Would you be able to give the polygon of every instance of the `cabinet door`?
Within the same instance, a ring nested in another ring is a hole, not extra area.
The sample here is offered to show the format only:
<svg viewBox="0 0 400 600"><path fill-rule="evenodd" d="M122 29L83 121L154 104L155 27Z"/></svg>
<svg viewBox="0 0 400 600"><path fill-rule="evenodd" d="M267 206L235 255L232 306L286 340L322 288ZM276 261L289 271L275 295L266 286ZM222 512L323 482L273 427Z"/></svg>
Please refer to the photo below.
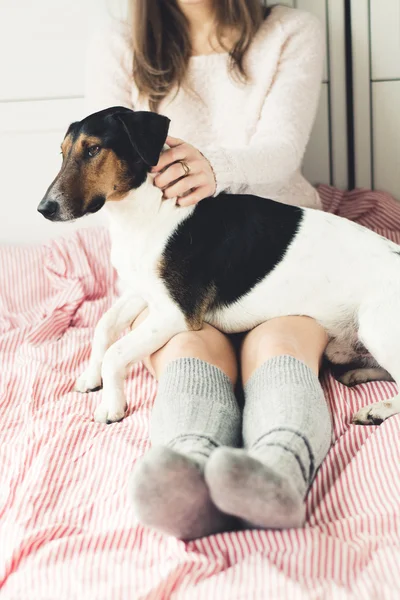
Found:
<svg viewBox="0 0 400 600"><path fill-rule="evenodd" d="M385 190L400 200L400 120L398 113L400 98L400 0L351 0L352 20L352 41L354 85L353 89L354 107L356 186Z"/></svg>
<svg viewBox="0 0 400 600"><path fill-rule="evenodd" d="M322 86L320 102L313 131L305 155L303 165L303 171L308 180L314 184L323 183L329 184L331 179L330 150L329 105L329 87L328 83L323 83Z"/></svg>
<svg viewBox="0 0 400 600"><path fill-rule="evenodd" d="M371 43L371 73L373 81L400 79L400 4L399 0L370 0L370 21Z"/></svg>
<svg viewBox="0 0 400 600"><path fill-rule="evenodd" d="M391 192L400 200L400 81L398 81L374 82L372 85L373 127L372 131L374 176L374 185L376 189L382 189Z"/></svg>

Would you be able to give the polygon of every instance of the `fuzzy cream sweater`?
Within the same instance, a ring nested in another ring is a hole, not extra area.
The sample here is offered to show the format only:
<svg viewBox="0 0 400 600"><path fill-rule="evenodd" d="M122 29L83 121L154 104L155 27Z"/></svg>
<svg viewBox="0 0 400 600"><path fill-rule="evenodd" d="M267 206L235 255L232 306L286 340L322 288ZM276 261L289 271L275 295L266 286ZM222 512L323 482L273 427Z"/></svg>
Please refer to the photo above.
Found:
<svg viewBox="0 0 400 600"><path fill-rule="evenodd" d="M274 8L258 32L246 56L245 63L250 80L244 84L234 80L228 70L229 58L226 53L194 56L190 59L187 76L187 86L161 104L159 111L171 119L170 134L194 145L208 158L215 172L218 192L251 193L290 204L320 208L320 200L316 191L301 175L301 165L316 113L321 85L324 54L324 38L322 24L314 16L302 11L279 6ZM140 100L131 74L132 56L128 26L119 24L100 32L93 38L88 54L86 84L86 108L90 113L116 104L140 110L149 110L147 102Z"/></svg>

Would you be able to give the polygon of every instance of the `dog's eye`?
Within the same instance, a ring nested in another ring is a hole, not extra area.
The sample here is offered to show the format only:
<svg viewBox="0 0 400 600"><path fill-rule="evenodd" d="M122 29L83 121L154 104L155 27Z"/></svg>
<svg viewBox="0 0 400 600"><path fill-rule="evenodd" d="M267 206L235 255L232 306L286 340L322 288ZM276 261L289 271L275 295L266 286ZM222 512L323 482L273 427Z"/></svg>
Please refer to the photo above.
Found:
<svg viewBox="0 0 400 600"><path fill-rule="evenodd" d="M87 155L91 158L95 156L100 152L101 148L100 146L96 145L95 145L87 148Z"/></svg>

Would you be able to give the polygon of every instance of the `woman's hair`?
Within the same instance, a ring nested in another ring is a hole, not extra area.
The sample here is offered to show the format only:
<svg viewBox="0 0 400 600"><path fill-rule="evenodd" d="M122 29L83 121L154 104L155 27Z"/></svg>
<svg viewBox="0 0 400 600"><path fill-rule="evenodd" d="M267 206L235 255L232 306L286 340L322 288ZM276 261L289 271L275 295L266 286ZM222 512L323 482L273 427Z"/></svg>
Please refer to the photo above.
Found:
<svg viewBox="0 0 400 600"><path fill-rule="evenodd" d="M188 21L179 6L177 0L131 0L133 30L132 34L133 48L133 78L141 96L148 98L151 110L156 110L161 102L173 89L177 89L183 84L189 60L192 54ZM217 37L219 45L229 52L231 72L243 81L247 80L244 64L244 57L256 32L271 10L262 5L260 0L215 0L215 14L217 26ZM229 48L224 44L223 35L225 28L233 29L239 34L233 47Z"/></svg>

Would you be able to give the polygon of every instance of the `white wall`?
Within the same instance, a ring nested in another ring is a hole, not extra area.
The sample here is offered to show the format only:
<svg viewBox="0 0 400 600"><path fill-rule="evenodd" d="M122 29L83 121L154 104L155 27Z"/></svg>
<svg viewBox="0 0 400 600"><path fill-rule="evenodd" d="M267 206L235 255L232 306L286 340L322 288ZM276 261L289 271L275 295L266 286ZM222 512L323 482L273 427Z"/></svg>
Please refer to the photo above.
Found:
<svg viewBox="0 0 400 600"><path fill-rule="evenodd" d="M60 167L60 144L69 122L83 117L84 70L86 43L91 31L108 15L119 16L123 11L125 0L1 0L0 5L0 157L2 188L2 197L0 203L0 242L13 242L24 243L43 240L70 231L72 227L85 227L101 220L98 216L89 217L75 224L56 224L48 222L36 212L36 207Z"/></svg>

